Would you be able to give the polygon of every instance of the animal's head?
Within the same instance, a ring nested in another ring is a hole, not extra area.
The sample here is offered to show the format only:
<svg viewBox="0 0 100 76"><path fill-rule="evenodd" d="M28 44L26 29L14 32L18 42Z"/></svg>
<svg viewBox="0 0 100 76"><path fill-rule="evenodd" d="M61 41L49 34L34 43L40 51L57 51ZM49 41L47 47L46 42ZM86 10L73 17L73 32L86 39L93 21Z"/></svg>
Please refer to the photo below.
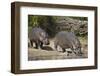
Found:
<svg viewBox="0 0 100 76"><path fill-rule="evenodd" d="M49 35L45 32L41 32L40 41L44 43L42 44L49 45L50 44L48 36Z"/></svg>
<svg viewBox="0 0 100 76"><path fill-rule="evenodd" d="M82 55L81 46L79 39L78 42L77 40L75 45L74 48L75 53L79 56Z"/></svg>
<svg viewBox="0 0 100 76"><path fill-rule="evenodd" d="M82 47L78 47L76 48L72 48L74 49L74 53L78 56L81 56L82 55L81 48Z"/></svg>
<svg viewBox="0 0 100 76"><path fill-rule="evenodd" d="M77 47L76 51L77 49L77 55L82 55L81 47Z"/></svg>

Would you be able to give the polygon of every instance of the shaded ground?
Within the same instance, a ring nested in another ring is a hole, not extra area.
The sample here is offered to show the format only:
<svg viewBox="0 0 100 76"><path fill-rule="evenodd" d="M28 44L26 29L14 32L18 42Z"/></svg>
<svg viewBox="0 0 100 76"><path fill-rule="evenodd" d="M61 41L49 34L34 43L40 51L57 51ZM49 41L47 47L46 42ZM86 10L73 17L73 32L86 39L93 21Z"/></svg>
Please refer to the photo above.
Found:
<svg viewBox="0 0 100 76"><path fill-rule="evenodd" d="M34 47L30 48L28 48L28 58L29 62L31 60L49 60L62 59L70 59L83 58L87 58L88 57L87 54L88 54L87 51L87 43L86 45L87 41L81 38L80 39L82 46L82 54L83 52L82 56L78 56L73 53L70 49L66 49L66 52L62 53L64 52L60 52L62 51L61 48L57 48L61 51L58 51L54 50L53 40L50 40L50 45L42 47L44 48L42 49L35 49ZM69 51L69 55L68 52L67 51Z"/></svg>

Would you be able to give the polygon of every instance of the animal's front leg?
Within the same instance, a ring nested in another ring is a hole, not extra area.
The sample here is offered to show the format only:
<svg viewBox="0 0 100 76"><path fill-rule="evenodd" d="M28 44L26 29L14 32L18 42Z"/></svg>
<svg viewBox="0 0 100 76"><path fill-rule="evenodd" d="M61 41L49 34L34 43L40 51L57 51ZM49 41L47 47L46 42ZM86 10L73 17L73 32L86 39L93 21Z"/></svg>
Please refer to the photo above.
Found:
<svg viewBox="0 0 100 76"><path fill-rule="evenodd" d="M40 47L42 50L43 46L43 42L40 42Z"/></svg>
<svg viewBox="0 0 100 76"><path fill-rule="evenodd" d="M35 42L35 48L38 49L38 43Z"/></svg>
<svg viewBox="0 0 100 76"><path fill-rule="evenodd" d="M35 46L37 47L34 48L38 49L39 48L39 44L40 44L38 40L35 42Z"/></svg>

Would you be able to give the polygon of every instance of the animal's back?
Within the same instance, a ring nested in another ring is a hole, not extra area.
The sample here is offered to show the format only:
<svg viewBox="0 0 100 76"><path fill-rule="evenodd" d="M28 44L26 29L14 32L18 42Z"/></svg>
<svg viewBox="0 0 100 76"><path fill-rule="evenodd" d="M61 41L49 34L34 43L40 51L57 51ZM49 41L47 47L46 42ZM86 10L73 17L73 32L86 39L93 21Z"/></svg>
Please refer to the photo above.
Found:
<svg viewBox="0 0 100 76"><path fill-rule="evenodd" d="M68 48L72 47L72 43L73 39L74 36L72 32L70 32L62 31L58 33L55 38L55 43L62 47L63 48Z"/></svg>
<svg viewBox="0 0 100 76"><path fill-rule="evenodd" d="M36 27L34 28L30 31L29 36L30 40L35 40L39 38L40 38L41 35L40 34L41 32L45 32L40 28Z"/></svg>

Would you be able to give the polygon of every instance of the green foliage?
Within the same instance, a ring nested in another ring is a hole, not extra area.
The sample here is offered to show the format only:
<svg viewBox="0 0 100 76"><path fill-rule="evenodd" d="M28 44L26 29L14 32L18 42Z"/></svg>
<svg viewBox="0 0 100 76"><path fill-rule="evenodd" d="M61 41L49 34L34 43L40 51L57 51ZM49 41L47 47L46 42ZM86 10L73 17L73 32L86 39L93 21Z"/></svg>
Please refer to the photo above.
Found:
<svg viewBox="0 0 100 76"><path fill-rule="evenodd" d="M38 18L40 17L36 16L29 15L28 18L28 26L29 26L33 27L38 26Z"/></svg>
<svg viewBox="0 0 100 76"><path fill-rule="evenodd" d="M87 17L76 17L70 16L69 18L80 20L85 21L89 20L88 19Z"/></svg>
<svg viewBox="0 0 100 76"><path fill-rule="evenodd" d="M54 36L54 35L56 32L56 28L55 19L51 16L38 16L34 15L36 16L32 15L29 15L28 18L28 26L31 27L40 27L46 31L50 36L50 37Z"/></svg>
<svg viewBox="0 0 100 76"><path fill-rule="evenodd" d="M66 16L49 16L35 15L28 15L28 28L29 32L32 28L36 27L40 27L46 31L50 37L54 37L57 32L62 31L66 30L67 31L71 31L72 27L63 29L63 30L62 29L58 31L57 28L58 23L57 25L57 23L62 22L62 24L66 24L62 21L64 21L66 22L66 20L70 19L68 20L73 19L72 21L76 20L87 21L88 21L88 18L86 17L80 17ZM83 36L87 36L87 33L83 33L82 31L82 34L80 29L76 29L78 30L74 30L74 33L78 36L82 37ZM78 26L83 29L84 29L85 25L83 26ZM71 24L70 24L66 26L71 26Z"/></svg>
<svg viewBox="0 0 100 76"><path fill-rule="evenodd" d="M42 22L40 21L41 23L40 24L41 26L40 27L43 28L50 36L54 36L56 32L56 23L55 23L55 19L52 16L45 16L45 18L44 19L42 19L43 21ZM42 25L41 24L42 24Z"/></svg>

